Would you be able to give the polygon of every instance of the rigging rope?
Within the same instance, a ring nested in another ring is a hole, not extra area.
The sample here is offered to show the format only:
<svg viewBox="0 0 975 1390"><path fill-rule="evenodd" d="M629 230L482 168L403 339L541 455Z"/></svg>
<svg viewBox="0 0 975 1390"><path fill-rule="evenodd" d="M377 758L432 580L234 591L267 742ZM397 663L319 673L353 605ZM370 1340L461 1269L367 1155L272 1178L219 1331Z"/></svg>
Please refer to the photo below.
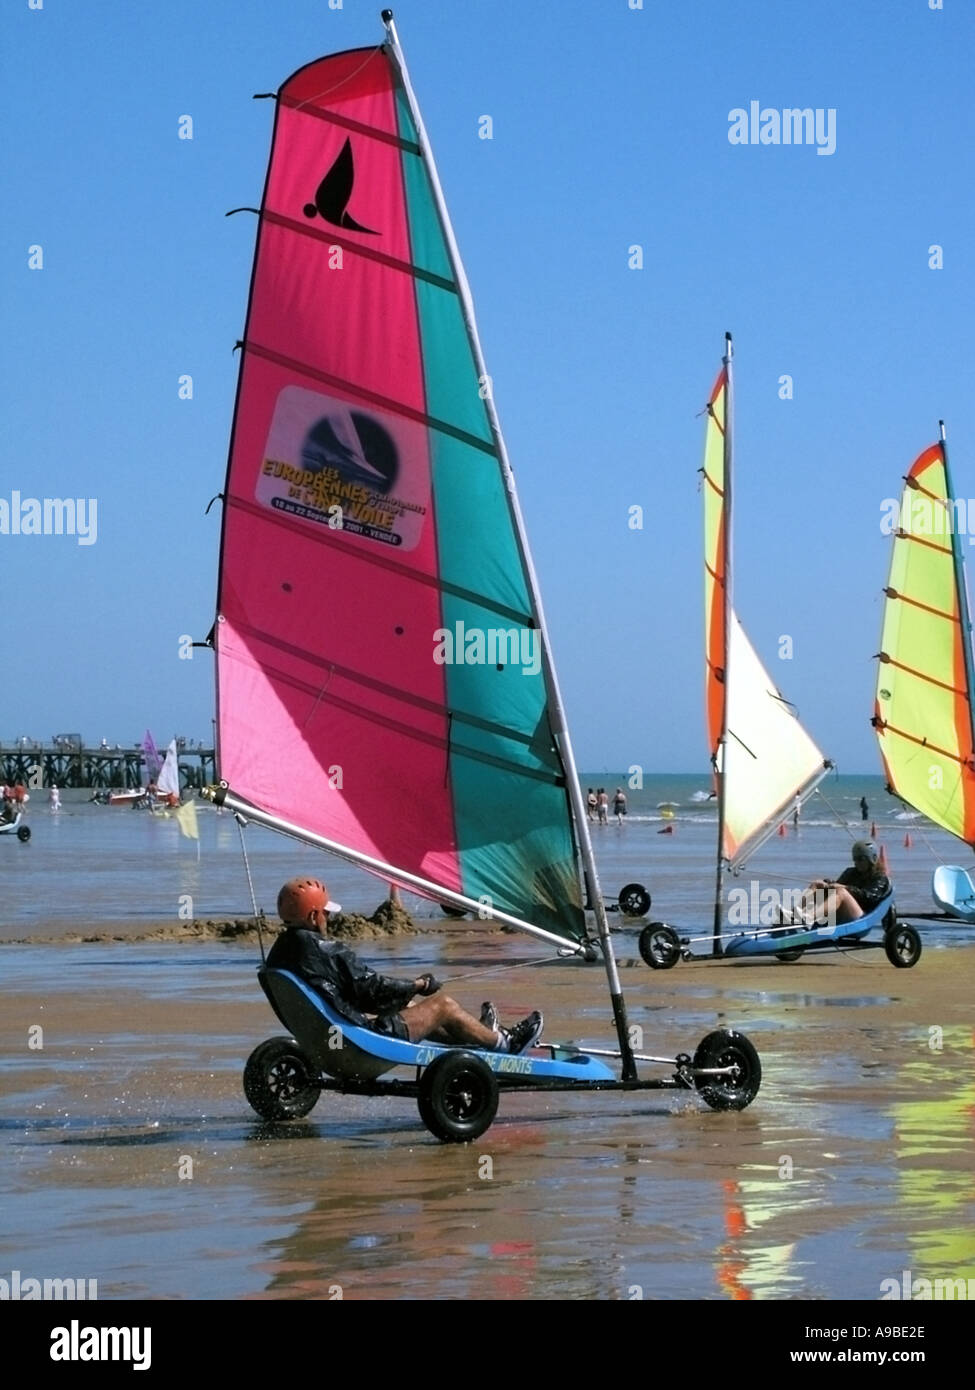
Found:
<svg viewBox="0 0 975 1390"><path fill-rule="evenodd" d="M461 975L451 977L444 982L451 985L458 982L499 973L504 971L550 963L563 959L560 955L492 967L482 970L478 970Z"/></svg>
<svg viewBox="0 0 975 1390"><path fill-rule="evenodd" d="M244 836L244 826L246 822L243 817L235 812L235 818L238 828L247 881L251 899L253 912L257 925L262 964L266 963L262 928L265 922L264 912L258 909Z"/></svg>

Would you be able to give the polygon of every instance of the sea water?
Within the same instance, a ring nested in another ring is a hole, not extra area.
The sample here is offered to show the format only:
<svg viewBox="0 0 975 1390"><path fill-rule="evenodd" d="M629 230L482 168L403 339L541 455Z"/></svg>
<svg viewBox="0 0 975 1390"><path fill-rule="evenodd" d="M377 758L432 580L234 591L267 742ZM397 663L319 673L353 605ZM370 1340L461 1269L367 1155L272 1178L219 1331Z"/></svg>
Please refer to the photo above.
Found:
<svg viewBox="0 0 975 1390"><path fill-rule="evenodd" d="M197 800L198 841L182 835L177 820L140 809L98 806L87 801L88 792L64 791L62 811L51 814L38 791L29 806L30 841L23 845L13 836L0 837L0 940L62 932L75 924L90 931L123 923L162 923L250 916L254 909L236 817ZM935 911L929 890L932 871L939 862L971 865L970 851L885 792L879 776L829 776L802 808L797 831L790 816L783 830L757 851L737 878L725 874L725 892L738 888L753 899L764 890L797 889L817 877L836 877L850 862L849 845L875 828L887 855L900 911ZM581 775L582 789L605 787L611 801L618 785L627 795L627 813L620 825L610 809L608 824L590 824L603 896L611 904L623 886L637 881L652 893L651 917L691 931L710 930L714 901L717 811L706 776L662 774L648 777L636 788L622 771ZM257 906L272 916L279 884L298 873L326 879L332 897L353 911L369 914L388 891L377 879L335 858L252 824L243 835ZM404 893L405 906L419 919L441 916L438 905ZM924 939L956 939L961 927L927 923ZM861 820L860 797L868 802L868 820Z"/></svg>

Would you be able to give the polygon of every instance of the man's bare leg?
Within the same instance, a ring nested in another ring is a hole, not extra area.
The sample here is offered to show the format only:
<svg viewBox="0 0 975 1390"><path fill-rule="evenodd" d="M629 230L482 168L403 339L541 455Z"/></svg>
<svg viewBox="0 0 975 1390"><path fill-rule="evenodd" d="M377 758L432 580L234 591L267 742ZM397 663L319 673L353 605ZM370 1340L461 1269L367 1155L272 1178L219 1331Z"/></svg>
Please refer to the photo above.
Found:
<svg viewBox="0 0 975 1390"><path fill-rule="evenodd" d="M845 886L837 885L834 890L835 900L835 906L833 920L839 923L851 922L861 918L864 914L863 910Z"/></svg>
<svg viewBox="0 0 975 1390"><path fill-rule="evenodd" d="M484 1026L451 998L440 993L421 1000L399 1014L406 1024L411 1042L417 1042L437 1035L437 1039L452 1043L469 1043L486 1050L497 1050L498 1039L495 1031Z"/></svg>
<svg viewBox="0 0 975 1390"><path fill-rule="evenodd" d="M808 925L852 922L863 916L863 910L844 886L815 883L807 890L803 897L800 917Z"/></svg>

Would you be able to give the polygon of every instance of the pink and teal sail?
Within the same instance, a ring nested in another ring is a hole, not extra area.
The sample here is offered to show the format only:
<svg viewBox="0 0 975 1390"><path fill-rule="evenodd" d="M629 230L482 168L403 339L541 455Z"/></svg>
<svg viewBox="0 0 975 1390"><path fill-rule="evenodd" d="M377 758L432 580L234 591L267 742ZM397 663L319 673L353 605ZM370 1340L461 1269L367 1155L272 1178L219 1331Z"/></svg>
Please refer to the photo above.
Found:
<svg viewBox="0 0 975 1390"><path fill-rule="evenodd" d="M236 795L291 824L572 941L584 937L583 904L565 750L532 575L456 255L394 49L388 44L320 59L297 71L277 93L275 131L261 211L226 489L216 631L220 775Z"/></svg>

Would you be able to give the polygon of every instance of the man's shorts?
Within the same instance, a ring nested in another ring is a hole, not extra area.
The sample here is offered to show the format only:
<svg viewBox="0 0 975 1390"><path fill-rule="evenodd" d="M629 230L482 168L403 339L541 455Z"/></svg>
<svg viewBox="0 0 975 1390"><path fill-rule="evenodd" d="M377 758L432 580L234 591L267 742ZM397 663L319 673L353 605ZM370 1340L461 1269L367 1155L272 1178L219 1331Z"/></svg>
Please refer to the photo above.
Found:
<svg viewBox="0 0 975 1390"><path fill-rule="evenodd" d="M406 1041L409 1041L409 1033L405 1021L399 1013L381 1015L375 1018L371 1025L371 1030L378 1034Z"/></svg>

